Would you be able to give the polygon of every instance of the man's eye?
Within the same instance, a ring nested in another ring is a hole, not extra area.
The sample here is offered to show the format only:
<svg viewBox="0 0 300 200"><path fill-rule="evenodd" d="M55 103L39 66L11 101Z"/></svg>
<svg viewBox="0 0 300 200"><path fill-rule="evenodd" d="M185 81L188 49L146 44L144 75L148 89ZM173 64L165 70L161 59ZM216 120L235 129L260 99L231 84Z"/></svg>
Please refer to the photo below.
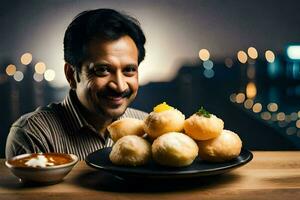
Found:
<svg viewBox="0 0 300 200"><path fill-rule="evenodd" d="M129 74L134 74L137 70L137 68L132 66L133 67L127 67L124 69L124 73Z"/></svg>
<svg viewBox="0 0 300 200"><path fill-rule="evenodd" d="M95 67L94 70L95 74L98 76L103 76L108 74L109 72L109 70L107 66L103 66L99 67Z"/></svg>

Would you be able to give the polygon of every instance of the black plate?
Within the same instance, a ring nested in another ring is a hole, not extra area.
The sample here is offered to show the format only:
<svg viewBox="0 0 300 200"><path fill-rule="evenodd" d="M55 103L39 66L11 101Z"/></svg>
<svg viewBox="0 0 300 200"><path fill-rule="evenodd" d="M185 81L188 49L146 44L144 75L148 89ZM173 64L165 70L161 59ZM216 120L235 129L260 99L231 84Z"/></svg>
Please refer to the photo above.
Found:
<svg viewBox="0 0 300 200"><path fill-rule="evenodd" d="M134 167L119 166L115 165L110 161L109 156L110 151L111 153L111 148L105 148L96 151L88 155L85 161L90 166L113 174L119 177L124 178L149 178L153 179L168 178L185 178L203 176L215 175L224 173L234 169L243 165L247 163L252 160L253 156L251 152L245 149L243 149L238 157L230 161L221 163L212 163L206 162L202 160L198 156L190 166L177 168L173 167L167 167L161 166L151 161L146 165Z"/></svg>

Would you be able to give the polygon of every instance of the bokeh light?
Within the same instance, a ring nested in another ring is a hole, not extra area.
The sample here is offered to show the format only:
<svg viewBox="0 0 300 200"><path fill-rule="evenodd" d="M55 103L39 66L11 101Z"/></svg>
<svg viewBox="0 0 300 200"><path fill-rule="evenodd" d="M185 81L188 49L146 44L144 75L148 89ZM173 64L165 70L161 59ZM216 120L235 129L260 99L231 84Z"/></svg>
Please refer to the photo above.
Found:
<svg viewBox="0 0 300 200"><path fill-rule="evenodd" d="M265 57L267 61L267 62L272 63L275 61L275 55L271 50L267 50L265 53Z"/></svg>
<svg viewBox="0 0 300 200"><path fill-rule="evenodd" d="M243 93L238 93L236 96L236 102L239 103L243 103L245 100L245 94Z"/></svg>
<svg viewBox="0 0 300 200"><path fill-rule="evenodd" d="M49 81L49 82L54 80L55 76L55 71L51 69L47 69L44 74L44 76L45 80Z"/></svg>
<svg viewBox="0 0 300 200"><path fill-rule="evenodd" d="M25 53L21 56L21 60L20 58L22 64L25 65L27 65L31 63L32 59L32 54L30 53Z"/></svg>
<svg viewBox="0 0 300 200"><path fill-rule="evenodd" d="M16 72L16 66L12 64L9 64L6 68L6 74L9 76L13 76Z"/></svg>
<svg viewBox="0 0 300 200"><path fill-rule="evenodd" d="M41 62L37 62L39 63L36 63L35 68L35 72L39 74L43 74L46 70L46 66L45 63Z"/></svg>
<svg viewBox="0 0 300 200"><path fill-rule="evenodd" d="M43 74L35 73L34 72L33 79L37 82L41 82L44 78Z"/></svg>
<svg viewBox="0 0 300 200"><path fill-rule="evenodd" d="M278 106L277 103L272 102L267 105L267 109L271 112L276 112L278 110Z"/></svg>
<svg viewBox="0 0 300 200"><path fill-rule="evenodd" d="M260 103L255 103L252 108L252 109L254 113L258 113L261 112L262 108L262 104Z"/></svg>
<svg viewBox="0 0 300 200"><path fill-rule="evenodd" d="M287 50L286 50L288 58L294 60L299 60L300 58L300 46L298 45L292 45L288 46Z"/></svg>
<svg viewBox="0 0 300 200"><path fill-rule="evenodd" d="M208 70L212 69L213 67L213 62L211 60L207 60L203 62L203 67Z"/></svg>
<svg viewBox="0 0 300 200"><path fill-rule="evenodd" d="M215 75L214 70L210 69L205 69L203 73L206 78L211 78Z"/></svg>
<svg viewBox="0 0 300 200"><path fill-rule="evenodd" d="M19 82L23 80L24 76L24 74L20 71L16 71L14 75L13 76L15 80Z"/></svg>
<svg viewBox="0 0 300 200"><path fill-rule="evenodd" d="M226 58L224 62L226 67L231 68L233 65L233 60L230 58Z"/></svg>
<svg viewBox="0 0 300 200"><path fill-rule="evenodd" d="M249 57L253 59L257 59L258 55L258 54L257 50L253 47L249 47L247 52L248 52Z"/></svg>
<svg viewBox="0 0 300 200"><path fill-rule="evenodd" d="M250 99L255 97L257 93L256 85L252 82L249 82L246 87L246 92L247 98L251 98Z"/></svg>
<svg viewBox="0 0 300 200"><path fill-rule="evenodd" d="M280 121L284 121L286 117L285 113L283 112L279 112L277 115L277 120Z"/></svg>
<svg viewBox="0 0 300 200"><path fill-rule="evenodd" d="M244 107L247 109L251 109L254 103L255 102L251 99L247 99L244 103Z"/></svg>
<svg viewBox="0 0 300 200"><path fill-rule="evenodd" d="M272 117L270 112L262 112L261 114L261 118L267 121L267 120L271 120L271 116Z"/></svg>
<svg viewBox="0 0 300 200"><path fill-rule="evenodd" d="M298 118L298 114L296 112L292 112L290 115L292 121L296 121Z"/></svg>
<svg viewBox="0 0 300 200"><path fill-rule="evenodd" d="M236 96L238 96L234 93L229 96L231 97L229 97L231 102L235 103L236 101Z"/></svg>
<svg viewBox="0 0 300 200"><path fill-rule="evenodd" d="M239 51L237 54L237 57L240 62L244 64L245 63L247 62L248 58L247 54L243 51Z"/></svg>
<svg viewBox="0 0 300 200"><path fill-rule="evenodd" d="M296 127L300 129L300 120L297 120L296 123Z"/></svg>
<svg viewBox="0 0 300 200"><path fill-rule="evenodd" d="M199 57L202 61L206 61L209 60L210 56L210 54L208 50L206 49L201 49L199 52Z"/></svg>

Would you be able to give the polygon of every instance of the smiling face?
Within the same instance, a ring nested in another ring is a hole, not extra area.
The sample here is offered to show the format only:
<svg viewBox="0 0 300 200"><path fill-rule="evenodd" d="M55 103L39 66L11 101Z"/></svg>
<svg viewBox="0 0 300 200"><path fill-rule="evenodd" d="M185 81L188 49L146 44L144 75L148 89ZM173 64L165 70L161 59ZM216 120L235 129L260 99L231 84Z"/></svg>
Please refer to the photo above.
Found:
<svg viewBox="0 0 300 200"><path fill-rule="evenodd" d="M79 74L79 80L76 80L76 93L80 102L91 114L107 119L117 118L123 114L126 109L136 96L138 88L138 50L133 40L128 36L123 36L118 39L111 41L104 41L94 40L89 43L87 47L88 59L82 64L82 68Z"/></svg>

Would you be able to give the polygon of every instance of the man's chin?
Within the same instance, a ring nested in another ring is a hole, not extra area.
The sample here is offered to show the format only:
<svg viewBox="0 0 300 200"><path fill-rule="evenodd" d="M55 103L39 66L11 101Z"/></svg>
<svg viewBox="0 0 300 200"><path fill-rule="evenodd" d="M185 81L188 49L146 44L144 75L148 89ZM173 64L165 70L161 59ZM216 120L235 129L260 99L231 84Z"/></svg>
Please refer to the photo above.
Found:
<svg viewBox="0 0 300 200"><path fill-rule="evenodd" d="M123 115L134 97L133 96L130 98L123 98L119 103L108 101L105 99L102 101L98 101L103 103L99 104L97 105L99 105L98 109L99 107L98 113L104 115L104 117L108 118L115 119Z"/></svg>
<svg viewBox="0 0 300 200"><path fill-rule="evenodd" d="M118 108L106 108L104 111L106 117L115 119L120 117L121 116L125 113L127 107L120 107Z"/></svg>

